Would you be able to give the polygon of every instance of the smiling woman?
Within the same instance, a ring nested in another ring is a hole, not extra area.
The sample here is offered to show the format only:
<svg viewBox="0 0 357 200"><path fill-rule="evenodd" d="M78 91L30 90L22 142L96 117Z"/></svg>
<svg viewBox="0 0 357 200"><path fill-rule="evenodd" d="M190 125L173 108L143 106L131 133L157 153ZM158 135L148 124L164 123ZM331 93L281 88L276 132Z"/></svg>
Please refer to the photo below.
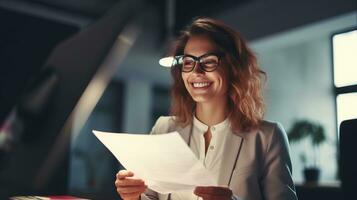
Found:
<svg viewBox="0 0 357 200"><path fill-rule="evenodd" d="M167 117L160 117L153 128L151 134L160 134L176 131L180 134L197 158L210 172L218 184L213 186L196 186L194 190L182 190L174 191L170 194L161 194L149 189L144 180L133 178L134 172L123 170L119 172L115 183L119 194L125 200L140 199L181 200L196 199L211 200L245 199L254 200L293 200L297 199L293 182L291 176L291 164L286 133L279 123L263 121L264 107L261 91L265 73L258 67L256 58L240 35L232 29L219 21L207 18L198 18L192 22L177 40L171 55L171 74L173 78L171 116Z"/></svg>
<svg viewBox="0 0 357 200"><path fill-rule="evenodd" d="M204 19L198 19L179 37L172 53L177 59L177 55L183 55L183 57L193 54L196 56L201 56L206 53L211 52L218 52L219 64L218 70L211 73L200 73L208 70L196 70L196 78L205 75L219 74L226 79L227 87L226 102L232 109L229 117L232 121L239 122L233 124L235 130L248 130L252 128L257 127L264 114L264 104L261 93L262 83L262 75L265 79L265 73L258 67L255 55L251 51L244 40L239 33L219 21ZM183 86L184 83L181 78L181 71L186 72L180 68L185 68L185 63L176 62L177 64L172 69L172 74L174 81L172 93L173 98L172 115L177 116L177 121L185 125L191 122L196 102L189 96L190 89ZM202 62L199 62L199 69L203 69ZM182 73L182 77L188 76L189 74Z"/></svg>

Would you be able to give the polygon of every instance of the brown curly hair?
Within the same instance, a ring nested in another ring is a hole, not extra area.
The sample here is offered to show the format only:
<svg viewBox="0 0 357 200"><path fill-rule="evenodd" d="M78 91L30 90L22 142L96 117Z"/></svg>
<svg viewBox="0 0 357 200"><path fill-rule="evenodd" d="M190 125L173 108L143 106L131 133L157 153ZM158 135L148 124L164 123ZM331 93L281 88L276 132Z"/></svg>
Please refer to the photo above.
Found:
<svg viewBox="0 0 357 200"><path fill-rule="evenodd" d="M263 117L265 110L264 102L262 96L262 78L266 79L266 73L259 68L256 57L247 45L245 41L238 32L226 25L220 21L208 18L197 18L183 31L174 44L170 56L183 55L185 46L188 40L192 36L207 36L217 47L220 51L224 53L224 59L226 63L225 75L228 81L229 108L230 112L229 117L233 130L240 131L248 131L258 127ZM171 69L171 74L173 78L173 83L171 93L172 98L171 109L171 115L175 117L175 121L183 126L191 123L195 109L196 104L186 89L182 78L180 68L174 65Z"/></svg>

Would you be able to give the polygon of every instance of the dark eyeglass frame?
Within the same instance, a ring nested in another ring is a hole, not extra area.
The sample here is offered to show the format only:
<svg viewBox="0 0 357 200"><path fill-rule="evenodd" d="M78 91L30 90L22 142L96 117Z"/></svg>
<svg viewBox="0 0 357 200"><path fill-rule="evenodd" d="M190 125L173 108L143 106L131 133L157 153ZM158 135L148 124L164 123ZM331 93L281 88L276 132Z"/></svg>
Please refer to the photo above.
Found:
<svg viewBox="0 0 357 200"><path fill-rule="evenodd" d="M188 54L176 56L174 58L175 60L173 64L174 66L178 66L182 72L188 73L193 71L198 63L198 66L201 71L210 72L215 71L220 64L221 62L221 60L224 55L224 53L220 52L211 52L202 55L198 57L191 55ZM207 69L202 61L202 59L207 57L210 56L215 56L218 58L218 62L216 67L210 70L207 70ZM191 58L194 60L194 64L192 68L189 70L184 71L183 68L183 63L180 63L180 59L182 60L187 57Z"/></svg>

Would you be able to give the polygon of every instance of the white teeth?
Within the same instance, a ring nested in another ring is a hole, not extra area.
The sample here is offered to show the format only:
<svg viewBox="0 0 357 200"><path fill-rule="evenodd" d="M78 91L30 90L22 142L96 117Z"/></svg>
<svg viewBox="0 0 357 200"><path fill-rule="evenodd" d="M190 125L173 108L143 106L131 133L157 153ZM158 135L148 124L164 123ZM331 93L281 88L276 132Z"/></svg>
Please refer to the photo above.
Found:
<svg viewBox="0 0 357 200"><path fill-rule="evenodd" d="M210 83L206 82L201 82L197 83L193 83L193 87L198 88L200 88L208 86Z"/></svg>

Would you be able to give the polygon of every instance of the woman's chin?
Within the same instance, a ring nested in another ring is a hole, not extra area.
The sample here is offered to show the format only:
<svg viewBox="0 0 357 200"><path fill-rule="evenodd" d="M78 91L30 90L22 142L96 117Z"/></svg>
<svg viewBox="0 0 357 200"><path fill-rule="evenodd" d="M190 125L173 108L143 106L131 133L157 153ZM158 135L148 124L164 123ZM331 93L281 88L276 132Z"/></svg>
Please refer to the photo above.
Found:
<svg viewBox="0 0 357 200"><path fill-rule="evenodd" d="M193 99L196 103L204 103L209 102L211 98L207 95L195 95L194 94Z"/></svg>

